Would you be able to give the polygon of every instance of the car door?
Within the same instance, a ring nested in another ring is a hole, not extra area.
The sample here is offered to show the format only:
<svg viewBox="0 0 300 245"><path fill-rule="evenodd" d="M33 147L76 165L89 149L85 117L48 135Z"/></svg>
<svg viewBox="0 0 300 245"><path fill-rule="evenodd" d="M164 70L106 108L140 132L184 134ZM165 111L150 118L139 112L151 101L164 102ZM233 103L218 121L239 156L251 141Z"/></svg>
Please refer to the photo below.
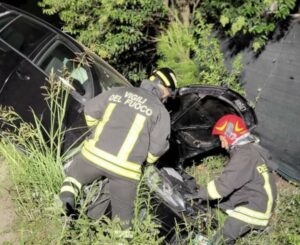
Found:
<svg viewBox="0 0 300 245"><path fill-rule="evenodd" d="M15 66L20 62L20 58L13 52L12 53L10 49L0 38L0 91L6 79L10 74ZM0 31L6 27L10 22L14 20L17 16L16 14L3 11L3 13L0 13Z"/></svg>
<svg viewBox="0 0 300 245"><path fill-rule="evenodd" d="M41 88L46 82L46 77L42 70L34 65L31 60L31 55L35 50L44 45L53 34L48 28L24 16L20 16L0 31L0 46L2 58L1 59L2 64L0 68L5 77L4 82L0 90L0 104L6 106L11 106L25 121L32 122L33 120L31 109L35 111L37 115L42 115L45 110L46 104L43 98Z"/></svg>
<svg viewBox="0 0 300 245"><path fill-rule="evenodd" d="M92 73L84 54L79 47L61 35L57 35L48 45L44 47L36 57L34 61L37 66L45 72L49 77L52 72L54 74L55 80L62 83L70 88L70 95L67 102L67 106L64 121L64 126L68 129L66 133L65 144L65 148L70 145L79 140L86 130L86 126L83 114L83 107L86 100L92 98L95 93Z"/></svg>

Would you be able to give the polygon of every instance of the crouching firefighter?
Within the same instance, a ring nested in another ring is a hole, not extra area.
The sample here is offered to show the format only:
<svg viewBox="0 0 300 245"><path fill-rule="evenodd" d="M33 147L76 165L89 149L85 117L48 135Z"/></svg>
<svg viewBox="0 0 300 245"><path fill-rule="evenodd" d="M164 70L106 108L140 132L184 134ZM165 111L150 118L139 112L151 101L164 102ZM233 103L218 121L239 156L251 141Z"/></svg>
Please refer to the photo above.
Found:
<svg viewBox="0 0 300 245"><path fill-rule="evenodd" d="M268 225L275 202L277 193L276 186L269 168L267 164L268 155L259 148L255 141L255 137L250 134L242 118L231 113L220 118L213 127L212 135L218 135L221 143L221 147L227 150L230 154L230 158L221 175L216 179L209 182L206 188L200 188L199 198L207 200L222 199L219 203L219 208L225 211L228 215L223 226L213 238L210 244L234 244L237 239L253 229L263 230Z"/></svg>
<svg viewBox="0 0 300 245"><path fill-rule="evenodd" d="M76 199L83 185L91 183L95 180L103 176L109 178L109 190L111 198L112 217L119 217L122 223L122 227L125 229L129 228L134 215L134 203L138 184L141 177L141 168L144 162L153 163L168 150L169 146L170 124L170 117L168 112L162 102L171 95L172 90L176 89L176 79L173 71L167 68L163 68L153 72L149 80L143 80L139 88L133 87L118 87L104 92L87 102L84 111L87 125L92 128L92 133L89 138L84 141L81 151L74 159L66 171L66 177L63 183L60 194L60 198L65 209L69 208L74 209L76 205Z"/></svg>

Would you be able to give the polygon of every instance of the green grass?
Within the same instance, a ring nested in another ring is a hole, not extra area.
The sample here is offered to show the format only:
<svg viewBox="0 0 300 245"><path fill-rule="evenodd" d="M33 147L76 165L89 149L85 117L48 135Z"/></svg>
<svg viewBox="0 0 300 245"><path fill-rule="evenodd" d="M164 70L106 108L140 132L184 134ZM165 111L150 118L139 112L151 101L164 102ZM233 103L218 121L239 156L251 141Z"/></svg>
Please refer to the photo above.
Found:
<svg viewBox="0 0 300 245"><path fill-rule="evenodd" d="M64 175L62 167L66 159L61 154L62 143L64 132L62 122L66 104L66 98L58 101L59 96L67 94L58 86L47 91L49 100L48 105L52 112L52 121L58 128L52 127L48 133L50 140L46 141L42 136L44 128L36 116L34 126L23 122L16 125L16 120L21 120L10 108L1 108L0 113L1 121L6 121L14 130L10 132L1 131L0 155L4 157L4 161L9 171L10 177L14 185L12 196L18 205L17 213L19 218L16 227L20 244L137 244L163 244L164 237L159 237L159 227L153 214L153 208L151 204L151 194L142 183L139 188L139 193L136 203L135 216L131 233L132 238L129 243L125 237L120 235L121 230L119 220L112 221L105 217L95 221L90 220L85 216L84 208L88 201L82 204L77 221L61 215L63 211L60 205L58 194ZM300 245L300 189L283 182L278 182L279 192L278 200L270 231L259 235L250 235L240 240L237 244L287 244ZM187 169L187 172L194 176L198 183L202 186L221 172L226 158L222 156L212 156L204 159L200 166L193 166ZM221 223L226 216L216 209L215 216ZM208 227L208 234L211 238L215 231ZM193 232L190 224L186 222L186 230ZM188 240L188 244L192 244L192 236ZM182 225L177 227L178 231L182 229Z"/></svg>

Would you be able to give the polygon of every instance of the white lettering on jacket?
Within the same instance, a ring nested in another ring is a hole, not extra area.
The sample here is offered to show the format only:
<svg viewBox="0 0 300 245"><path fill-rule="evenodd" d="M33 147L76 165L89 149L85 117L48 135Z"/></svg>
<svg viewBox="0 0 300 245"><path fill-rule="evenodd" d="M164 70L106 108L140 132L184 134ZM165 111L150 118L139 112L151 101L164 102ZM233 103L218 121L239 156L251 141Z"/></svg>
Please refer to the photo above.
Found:
<svg viewBox="0 0 300 245"><path fill-rule="evenodd" d="M113 94L109 97L109 101L120 103L122 103L122 96L121 96L117 94Z"/></svg>
<svg viewBox="0 0 300 245"><path fill-rule="evenodd" d="M147 100L147 99L143 97L136 94L130 92L126 92L125 95L126 100L125 100L124 104L147 115L147 116L151 116L153 112L151 108L148 108L145 104Z"/></svg>
<svg viewBox="0 0 300 245"><path fill-rule="evenodd" d="M125 98L123 98L123 96L118 94L114 94L110 95L109 99L107 100L118 103L122 103L125 105L129 106L129 107L141 112L142 113L146 114L147 116L151 116L153 112L151 108L144 104L147 102L147 99L143 97L133 93L129 92L126 91L124 96ZM125 99L125 102L123 102L124 100Z"/></svg>

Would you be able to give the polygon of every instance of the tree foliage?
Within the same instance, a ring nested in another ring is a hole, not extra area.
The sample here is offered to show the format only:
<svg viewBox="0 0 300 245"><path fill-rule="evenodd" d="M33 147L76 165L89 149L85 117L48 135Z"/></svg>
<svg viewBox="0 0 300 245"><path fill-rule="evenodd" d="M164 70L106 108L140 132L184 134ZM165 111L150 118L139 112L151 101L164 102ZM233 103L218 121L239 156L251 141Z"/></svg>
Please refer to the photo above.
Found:
<svg viewBox="0 0 300 245"><path fill-rule="evenodd" d="M212 19L213 21L221 24L227 34L232 37L239 35L245 36L249 36L253 38L252 46L255 51L263 47L266 43L270 34L274 31L278 22L288 17L291 11L295 6L297 0L243 0L245 1L237 0L204 0L200 9L204 12L208 19Z"/></svg>
<svg viewBox="0 0 300 245"><path fill-rule="evenodd" d="M159 0L118 0L114 1L106 0L43 0L39 3L46 14L52 14L59 13L60 18L64 21L64 25L63 29L74 36L85 45L115 66L125 75L133 80L138 80L144 74L137 74L141 71L143 73L141 67L145 67L152 63L155 55L155 46L153 37L160 32L161 25L166 25L167 19L167 10L163 2Z"/></svg>

